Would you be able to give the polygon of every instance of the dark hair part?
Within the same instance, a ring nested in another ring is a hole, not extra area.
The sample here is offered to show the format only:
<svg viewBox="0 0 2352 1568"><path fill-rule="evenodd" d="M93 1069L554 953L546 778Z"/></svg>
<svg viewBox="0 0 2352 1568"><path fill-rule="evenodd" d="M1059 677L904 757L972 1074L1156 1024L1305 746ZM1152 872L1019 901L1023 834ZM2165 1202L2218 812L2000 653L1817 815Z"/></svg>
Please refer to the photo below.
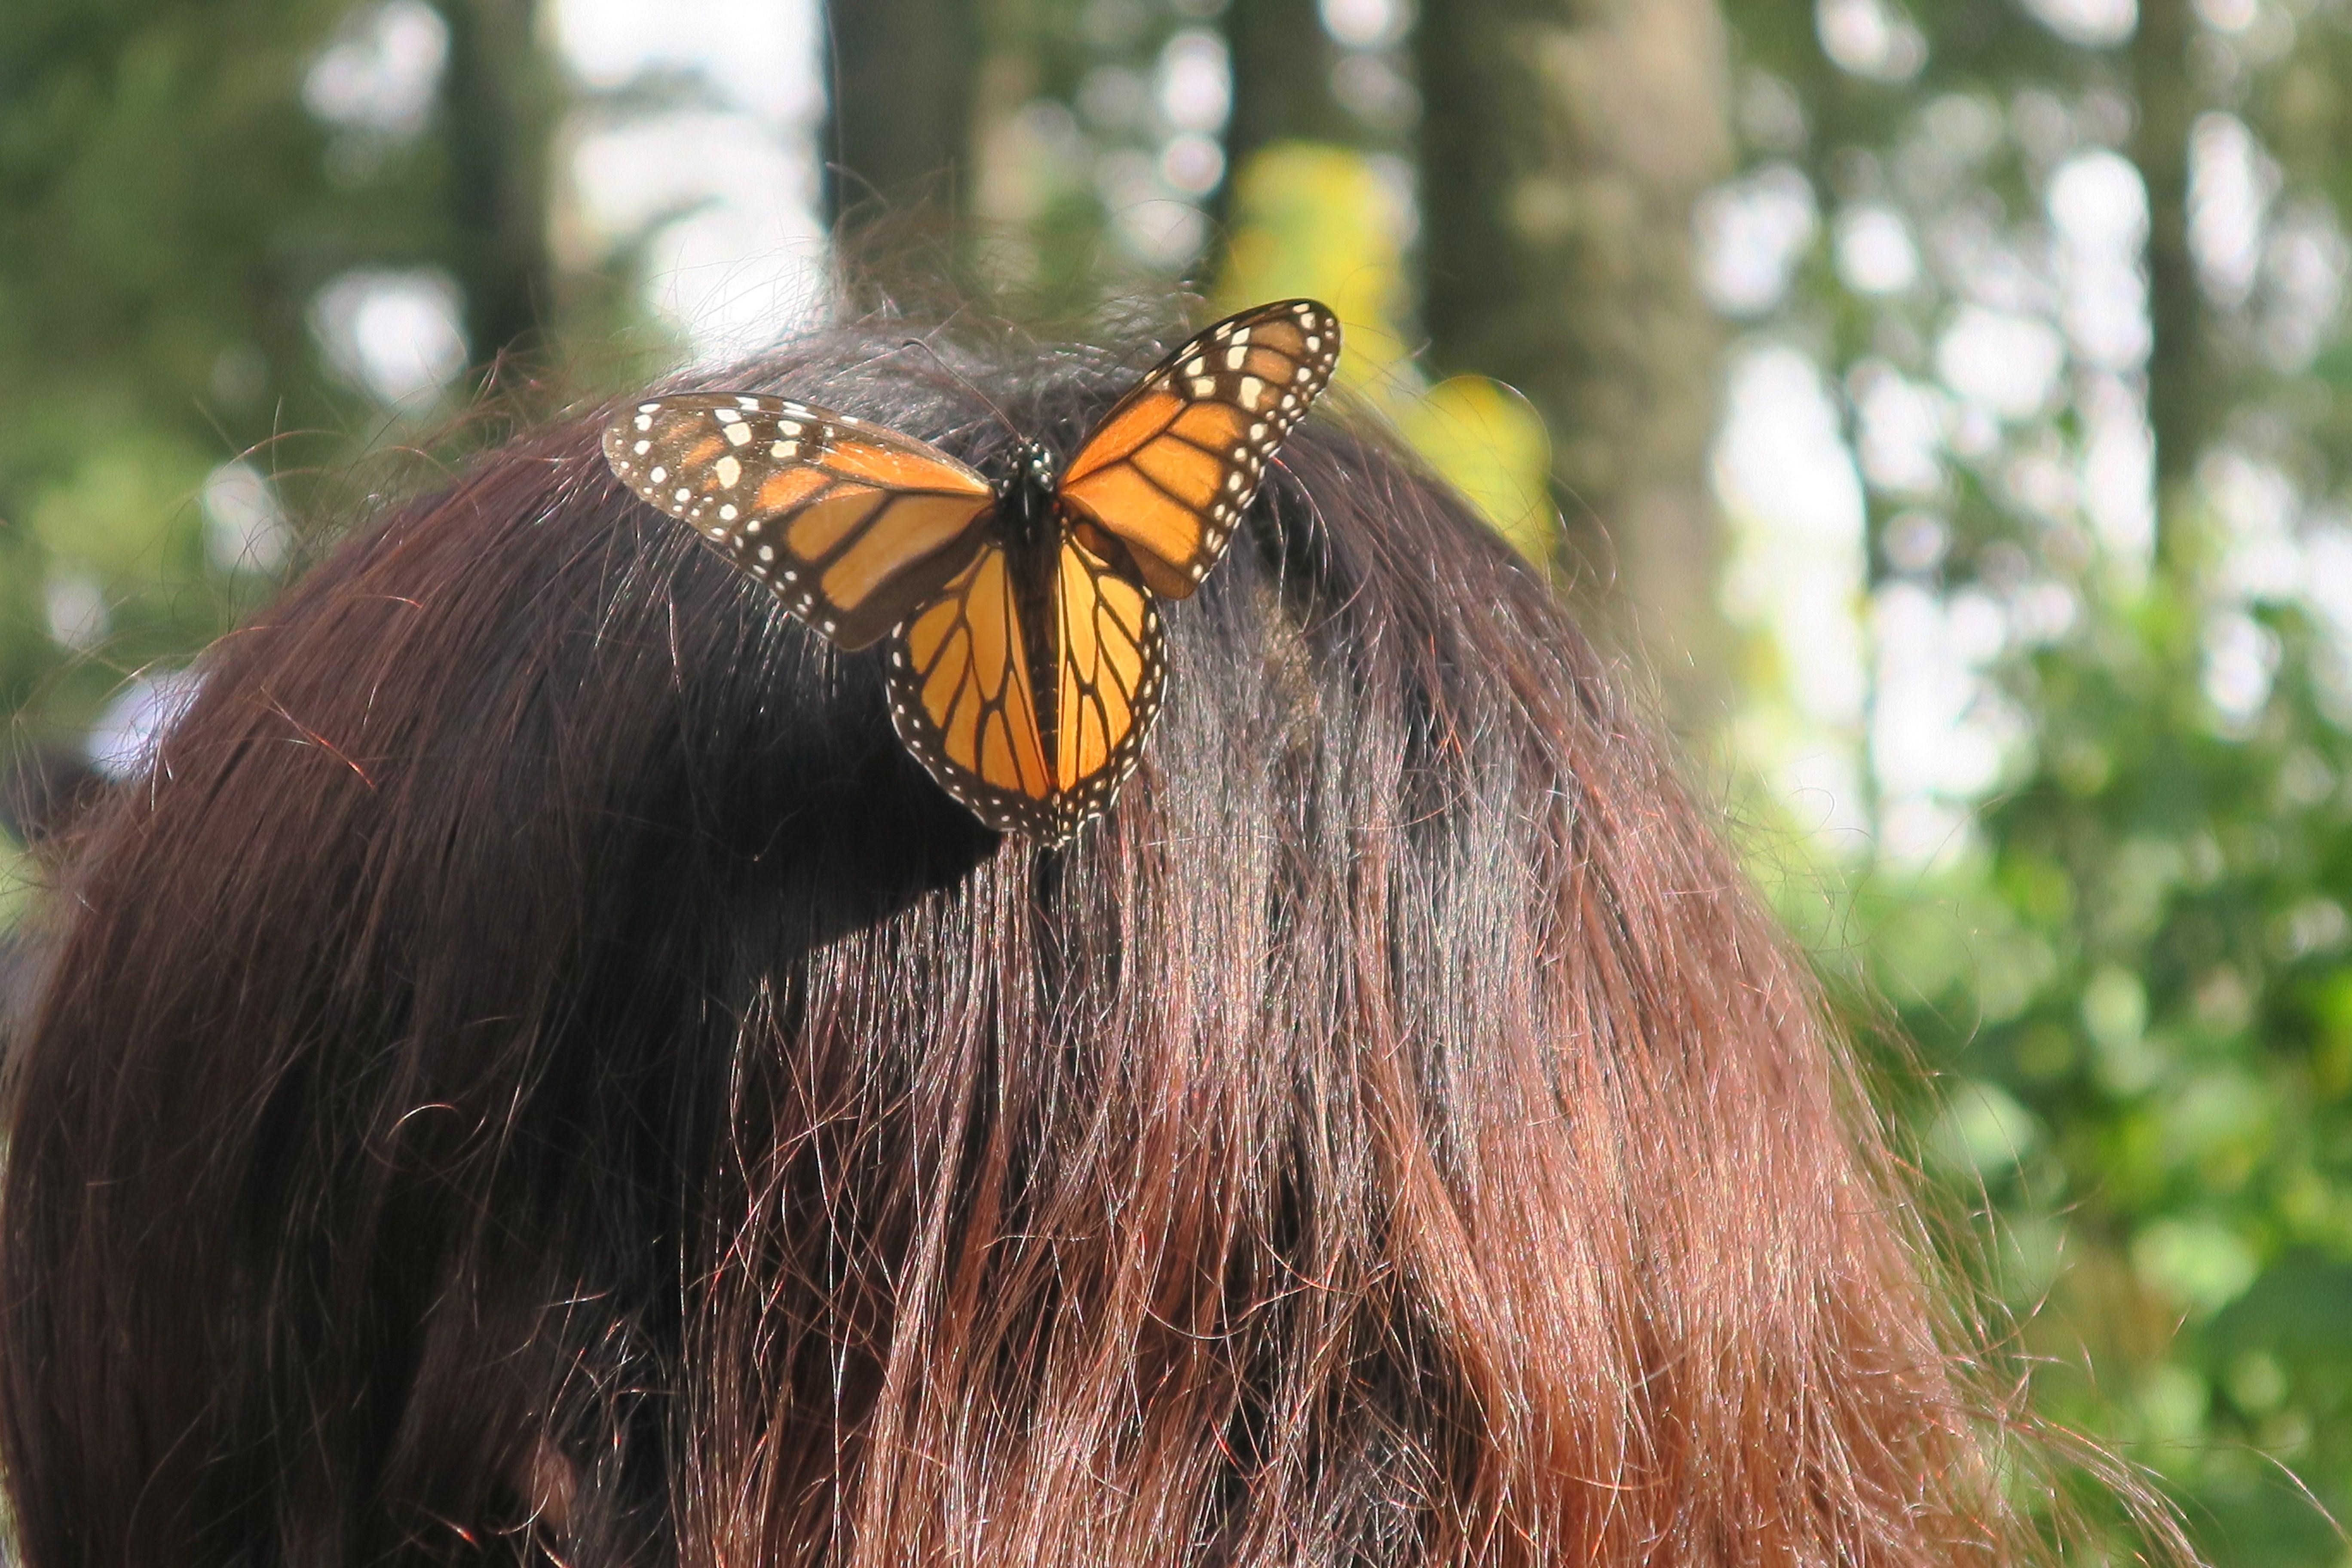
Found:
<svg viewBox="0 0 2352 1568"><path fill-rule="evenodd" d="M553 1562L564 1564L1931 1563L2009 1561L2021 1542L1898 1184L1805 976L1550 593L1448 494L1371 437L1324 418L1297 433L1231 559L1170 620L1172 691L1144 764L1109 816L1060 853L989 835L935 788L891 734L876 654L840 656L606 473L591 416L523 437L365 531L207 658L204 690L143 779L108 805L68 876L47 993L15 1051L5 1163L0 1442L28 1566ZM899 331L825 335L730 384L765 384L921 434L990 468L1010 436ZM1064 352L966 366L1015 417L1065 451L1129 379Z"/></svg>

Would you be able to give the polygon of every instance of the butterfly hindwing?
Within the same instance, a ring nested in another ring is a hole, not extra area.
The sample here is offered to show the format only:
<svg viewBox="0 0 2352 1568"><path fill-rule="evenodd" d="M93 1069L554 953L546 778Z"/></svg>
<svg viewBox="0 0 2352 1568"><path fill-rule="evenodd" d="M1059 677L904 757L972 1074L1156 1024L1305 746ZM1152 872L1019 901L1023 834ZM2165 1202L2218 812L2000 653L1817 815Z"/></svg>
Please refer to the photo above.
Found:
<svg viewBox="0 0 2352 1568"><path fill-rule="evenodd" d="M995 495L987 479L932 446L886 428L796 401L756 395L688 394L642 401L607 427L604 452L617 477L656 508L694 526L738 567L768 586L791 611L845 650L866 647L935 595L971 561Z"/></svg>
<svg viewBox="0 0 2352 1568"><path fill-rule="evenodd" d="M1165 683L1161 624L1150 593L1101 553L1075 533L1055 547L1051 582L1043 596L1020 593L1009 558L993 545L986 546L941 596L906 622L890 646L889 681L894 721L905 743L950 792L991 826L1058 842L1107 806L1135 767ZM1024 604L1048 605L1046 625L1034 627L1022 618Z"/></svg>
<svg viewBox="0 0 2352 1568"><path fill-rule="evenodd" d="M1109 552L1097 553L1080 529L1065 538L1056 561L1054 760L1055 785L1071 826L1106 807L1135 767L1159 705L1165 679L1164 642L1157 609L1148 590L1112 564Z"/></svg>
<svg viewBox="0 0 2352 1568"><path fill-rule="evenodd" d="M1053 768L1046 753L1028 632L1021 621L1019 591L1006 552L992 541L983 546L940 595L908 619L892 640L887 671L893 721L903 742L945 789L992 827L1057 838Z"/></svg>
<svg viewBox="0 0 2352 1568"><path fill-rule="evenodd" d="M1066 464L1058 488L1061 500L1124 543L1149 587L1164 597L1187 598L1218 560L1256 491L1265 466L1293 426L1328 384L1339 349L1339 324L1329 309L1309 300L1264 305L1218 322L1170 356L1118 403Z"/></svg>

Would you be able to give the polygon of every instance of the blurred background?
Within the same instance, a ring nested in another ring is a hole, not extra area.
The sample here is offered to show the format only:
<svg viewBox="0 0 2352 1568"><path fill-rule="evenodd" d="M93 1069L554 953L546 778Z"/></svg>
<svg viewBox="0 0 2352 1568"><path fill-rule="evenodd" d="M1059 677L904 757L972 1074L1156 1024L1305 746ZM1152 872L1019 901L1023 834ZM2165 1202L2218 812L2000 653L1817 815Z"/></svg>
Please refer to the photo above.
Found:
<svg viewBox="0 0 2352 1568"><path fill-rule="evenodd" d="M2352 148L2352 5L2341 0L9 0L0 22L0 701L6 709L0 929L32 904L42 841L97 781L131 776L191 685L189 661L380 495L415 490L526 410L611 392L683 362L719 363L841 310L836 260L863 254L994 296L1054 331L1115 333L1124 320L1312 292L1346 317L1348 384L1556 579L1685 742L1876 1060L1887 1110L1917 1129L1923 1166L1976 1224L1954 1239L2039 1408L2152 1466L2219 1563L2345 1564L2352 1467L2352 348L2343 334Z"/></svg>

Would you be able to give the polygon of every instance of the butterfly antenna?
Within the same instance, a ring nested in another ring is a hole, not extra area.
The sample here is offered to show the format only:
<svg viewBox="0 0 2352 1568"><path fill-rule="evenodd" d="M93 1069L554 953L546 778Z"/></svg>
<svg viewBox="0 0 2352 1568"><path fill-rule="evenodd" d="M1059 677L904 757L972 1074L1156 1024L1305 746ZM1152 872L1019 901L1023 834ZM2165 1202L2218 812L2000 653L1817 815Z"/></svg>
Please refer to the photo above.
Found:
<svg viewBox="0 0 2352 1568"><path fill-rule="evenodd" d="M903 341L902 346L919 350L929 355L937 365L991 411L1016 442L1028 440L1027 435L988 394L954 366L929 342L921 339L910 338Z"/></svg>

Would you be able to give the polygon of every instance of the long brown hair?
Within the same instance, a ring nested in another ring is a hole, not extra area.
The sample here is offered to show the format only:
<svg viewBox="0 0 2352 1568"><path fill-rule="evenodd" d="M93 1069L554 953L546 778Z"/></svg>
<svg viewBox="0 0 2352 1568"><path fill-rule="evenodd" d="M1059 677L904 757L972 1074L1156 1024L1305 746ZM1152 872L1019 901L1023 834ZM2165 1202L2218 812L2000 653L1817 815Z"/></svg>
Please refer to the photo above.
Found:
<svg viewBox="0 0 2352 1568"><path fill-rule="evenodd" d="M1172 694L1144 764L1110 816L1063 852L991 836L934 788L891 735L875 656L836 654L605 472L592 415L521 437L361 534L205 659L203 692L140 780L108 805L67 876L46 994L15 1049L5 1162L0 1443L28 1568L550 1561L565 1564L1727 1564L2004 1563L2021 1542L1893 1168L1805 976L1560 604L1445 490L1342 420L1300 431L1227 563L1170 619ZM925 435L989 469L1011 438L961 379L892 349L905 330L825 334L740 376ZM1126 381L1080 355L1036 352L970 372L1026 428L1066 450Z"/></svg>

